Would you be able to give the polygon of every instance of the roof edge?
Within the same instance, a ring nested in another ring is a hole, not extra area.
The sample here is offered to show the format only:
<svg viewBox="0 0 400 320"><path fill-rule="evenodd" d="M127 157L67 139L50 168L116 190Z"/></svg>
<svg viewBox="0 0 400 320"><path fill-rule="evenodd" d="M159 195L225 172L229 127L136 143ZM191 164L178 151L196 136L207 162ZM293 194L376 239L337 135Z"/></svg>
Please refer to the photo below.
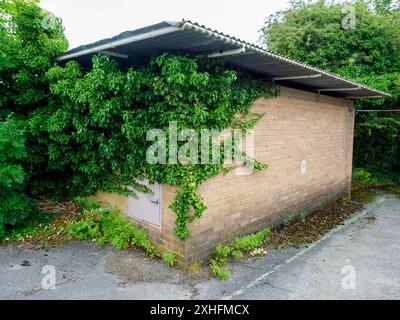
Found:
<svg viewBox="0 0 400 320"><path fill-rule="evenodd" d="M299 66L307 70L322 74L353 85L376 93L380 96L385 97L391 97L392 95L383 91L369 87L356 81L347 79L341 76L310 65L302 62L282 55L274 52L269 51L257 45L248 42L243 40L206 27L195 22L188 20L184 20L178 24L181 29L192 28L198 31L202 32L211 36L216 36L222 40L221 37L226 38L228 42L232 43L232 41L238 45L241 45L248 49L252 50L279 60L287 62L293 65ZM371 96L371 98L377 98L377 96ZM200 29L204 31L198 30Z"/></svg>
<svg viewBox="0 0 400 320"><path fill-rule="evenodd" d="M135 42L164 35L173 32L189 30L201 33L205 35L222 41L229 44L264 55L269 57L304 69L310 72L318 73L327 77L335 79L347 84L353 85L357 88L369 91L371 95L360 97L361 98L388 98L392 96L389 93L369 87L356 81L350 80L336 74L287 57L277 53L269 51L257 45L206 27L190 20L183 19L180 21L164 21L158 24L139 29L129 32L122 33L113 38L101 40L97 42L88 45L84 45L70 50L59 56L56 60L62 61L93 53L104 51L108 49ZM123 33L131 33L131 35L122 38ZM352 99L358 98L358 96L353 96ZM340 87L335 91L340 91ZM159 27L164 24L165 26Z"/></svg>

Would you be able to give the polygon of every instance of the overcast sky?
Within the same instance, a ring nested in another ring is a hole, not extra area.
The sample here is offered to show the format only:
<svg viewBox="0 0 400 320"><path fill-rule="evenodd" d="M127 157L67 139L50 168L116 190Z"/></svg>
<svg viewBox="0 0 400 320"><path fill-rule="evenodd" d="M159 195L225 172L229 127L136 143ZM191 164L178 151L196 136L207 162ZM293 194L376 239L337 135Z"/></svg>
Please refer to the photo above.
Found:
<svg viewBox="0 0 400 320"><path fill-rule="evenodd" d="M113 36L123 31L132 30L166 20L173 21L178 21L183 18L194 21L253 43L257 43L259 36L258 31L261 27L265 18L271 14L284 9L288 6L289 0L198 0L194 1L186 0L142 0L138 1L130 0L41 0L41 6L62 19L65 27L65 32L71 48L96 41L104 38Z"/></svg>

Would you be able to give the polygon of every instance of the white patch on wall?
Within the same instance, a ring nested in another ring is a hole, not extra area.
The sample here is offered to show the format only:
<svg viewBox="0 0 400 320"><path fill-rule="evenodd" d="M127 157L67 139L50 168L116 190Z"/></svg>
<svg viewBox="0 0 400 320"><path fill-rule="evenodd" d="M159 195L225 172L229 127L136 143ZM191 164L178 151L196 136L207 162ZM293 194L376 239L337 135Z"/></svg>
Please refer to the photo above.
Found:
<svg viewBox="0 0 400 320"><path fill-rule="evenodd" d="M148 187L153 193L144 193L135 191L137 198L130 196L127 200L127 215L135 219L144 221L155 225L161 227L161 210L162 206L161 201L162 201L161 186L160 184L156 183L152 185L148 181L144 180L138 180L138 182Z"/></svg>
<svg viewBox="0 0 400 320"><path fill-rule="evenodd" d="M302 160L301 165L301 174L304 175L306 174L307 168L307 162L306 160Z"/></svg>

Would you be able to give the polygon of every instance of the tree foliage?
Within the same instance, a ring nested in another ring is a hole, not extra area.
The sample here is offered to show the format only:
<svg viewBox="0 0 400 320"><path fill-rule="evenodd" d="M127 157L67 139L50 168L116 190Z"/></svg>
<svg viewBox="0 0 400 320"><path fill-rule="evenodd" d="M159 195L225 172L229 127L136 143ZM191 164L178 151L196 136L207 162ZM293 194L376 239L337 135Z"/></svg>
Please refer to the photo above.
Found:
<svg viewBox="0 0 400 320"><path fill-rule="evenodd" d="M46 136L33 138L29 126L29 120L33 111L48 104L49 85L44 75L48 69L54 65L55 58L68 47L60 21L55 19L51 28L47 29L43 27L43 19L49 14L37 5L38 1L24 0L2 0L0 4L0 238L4 233L4 228L8 225L14 225L35 212L34 203L27 195L27 184L37 172L45 172L47 167L46 149Z"/></svg>
<svg viewBox="0 0 400 320"><path fill-rule="evenodd" d="M48 83L44 75L48 69L54 65L55 58L68 47L67 42L63 34L63 29L60 21L56 19L51 27L45 29L43 25L44 20L49 13L37 6L38 1L30 0L3 0L0 6L0 34L1 38L0 45L0 98L0 110L3 115L9 112L13 112L20 117L26 117L38 107L46 104L48 89Z"/></svg>
<svg viewBox="0 0 400 320"><path fill-rule="evenodd" d="M28 185L29 189L33 188L42 180L45 184L50 175L47 164L48 160L47 151L47 135L33 136L29 127L29 120L35 110L48 106L49 84L45 74L54 64L57 56L69 47L63 32L63 28L60 19L52 19L49 25L44 24L50 13L37 6L37 0L5 0L0 7L2 20L0 36L2 36L0 43L0 54L3 58L0 63L0 116L6 117L12 111L18 119L25 122L26 146L28 155L25 159L24 167L26 171L26 178L30 181Z"/></svg>
<svg viewBox="0 0 400 320"><path fill-rule="evenodd" d="M264 41L268 49L342 75L354 78L376 75L398 71L400 67L400 12L377 12L371 9L365 1L354 1L353 5L356 19L355 28L344 29L342 23L346 13L343 3L334 3L329 5L326 1L321 0L312 2L298 1L294 2L291 8L268 18L263 29L264 35Z"/></svg>
<svg viewBox="0 0 400 320"><path fill-rule="evenodd" d="M378 89L388 92L394 96L390 99L358 100L355 104L357 109L394 109L399 108L400 79L400 0L357 0L349 3L353 6L355 15L355 28L343 28L342 21L348 11L345 6L350 2L308 1L298 0L292 2L290 8L267 18L263 30L262 38L269 49L288 56L331 71ZM354 165L374 169L374 171L392 171L399 172L399 164L400 156L398 148L392 144L398 139L394 137L399 130L399 116L394 113L361 113L356 115Z"/></svg>
<svg viewBox="0 0 400 320"><path fill-rule="evenodd" d="M186 224L201 216L206 207L197 191L204 180L223 171L223 158L216 164L151 164L146 161L146 153L149 143L146 139L149 129L167 130L170 121L176 122L179 130L183 128L193 128L198 134L202 128L221 129L238 126L252 127L261 116L249 114L250 102L261 96L273 96L276 92L270 83L251 79L247 75L228 70L222 65L183 56L161 55L142 67L121 71L115 62L105 56L95 56L91 70L84 71L75 61L63 66L54 66L56 57L67 48L68 44L64 36L61 20L52 18L48 24L49 13L39 7L37 0L5 0L0 3L0 120L5 120L11 112L21 125L25 134L25 155L15 174L20 171L20 179L9 180L13 187L24 180L25 192L36 195L56 195L60 197L92 194L98 190L113 191L129 194L133 192L128 186L144 191L144 187L134 181L137 177L178 186L176 196L171 206L177 215L175 234L185 240L190 234ZM262 164L251 158L257 170L266 167Z"/></svg>
<svg viewBox="0 0 400 320"><path fill-rule="evenodd" d="M62 173L58 181L57 189L73 195L88 195L100 190L130 193L124 186L132 186L140 190L144 188L134 182L132 178L144 178L162 183L178 186L171 208L177 215L175 234L181 238L188 239L189 233L186 223L200 217L206 207L197 191L201 183L210 177L223 171L223 157L218 164L158 164L149 164L146 159L146 152L151 144L146 138L148 131L154 129L168 130L170 122L176 122L178 130L190 128L195 130L197 135L205 128L220 130L237 125L246 126L241 122L237 122L237 115L241 114L244 120L249 113L251 103L257 98L262 96L271 97L277 92L270 82L254 80L247 76L227 69L219 63L198 60L190 57L164 54L155 58L149 63L139 68L131 68L126 71L119 70L117 64L107 56L94 56L91 71L83 72L77 62L69 62L65 67L57 66L48 71L47 76L50 82L51 96L49 105L34 112L31 122L32 132L38 135L48 134L49 169ZM261 169L265 167L255 160L256 168Z"/></svg>
<svg viewBox="0 0 400 320"><path fill-rule="evenodd" d="M34 203L22 192L25 176L21 161L26 155L24 146L25 138L23 130L17 121L10 117L5 121L0 122L0 238L4 235L6 225L14 225L24 219L34 211Z"/></svg>

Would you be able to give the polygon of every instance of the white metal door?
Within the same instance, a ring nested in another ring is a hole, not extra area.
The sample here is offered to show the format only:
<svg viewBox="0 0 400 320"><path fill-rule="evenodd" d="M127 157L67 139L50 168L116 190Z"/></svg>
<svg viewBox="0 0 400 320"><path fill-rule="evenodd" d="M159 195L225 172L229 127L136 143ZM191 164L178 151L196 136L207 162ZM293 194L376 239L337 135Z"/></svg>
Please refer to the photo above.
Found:
<svg viewBox="0 0 400 320"><path fill-rule="evenodd" d="M130 217L150 223L161 227L161 199L162 201L161 192L161 185L157 183L153 185L149 184L149 182L144 180L138 180L139 183L147 186L154 194L135 191L138 198L128 197L127 204L127 215Z"/></svg>

